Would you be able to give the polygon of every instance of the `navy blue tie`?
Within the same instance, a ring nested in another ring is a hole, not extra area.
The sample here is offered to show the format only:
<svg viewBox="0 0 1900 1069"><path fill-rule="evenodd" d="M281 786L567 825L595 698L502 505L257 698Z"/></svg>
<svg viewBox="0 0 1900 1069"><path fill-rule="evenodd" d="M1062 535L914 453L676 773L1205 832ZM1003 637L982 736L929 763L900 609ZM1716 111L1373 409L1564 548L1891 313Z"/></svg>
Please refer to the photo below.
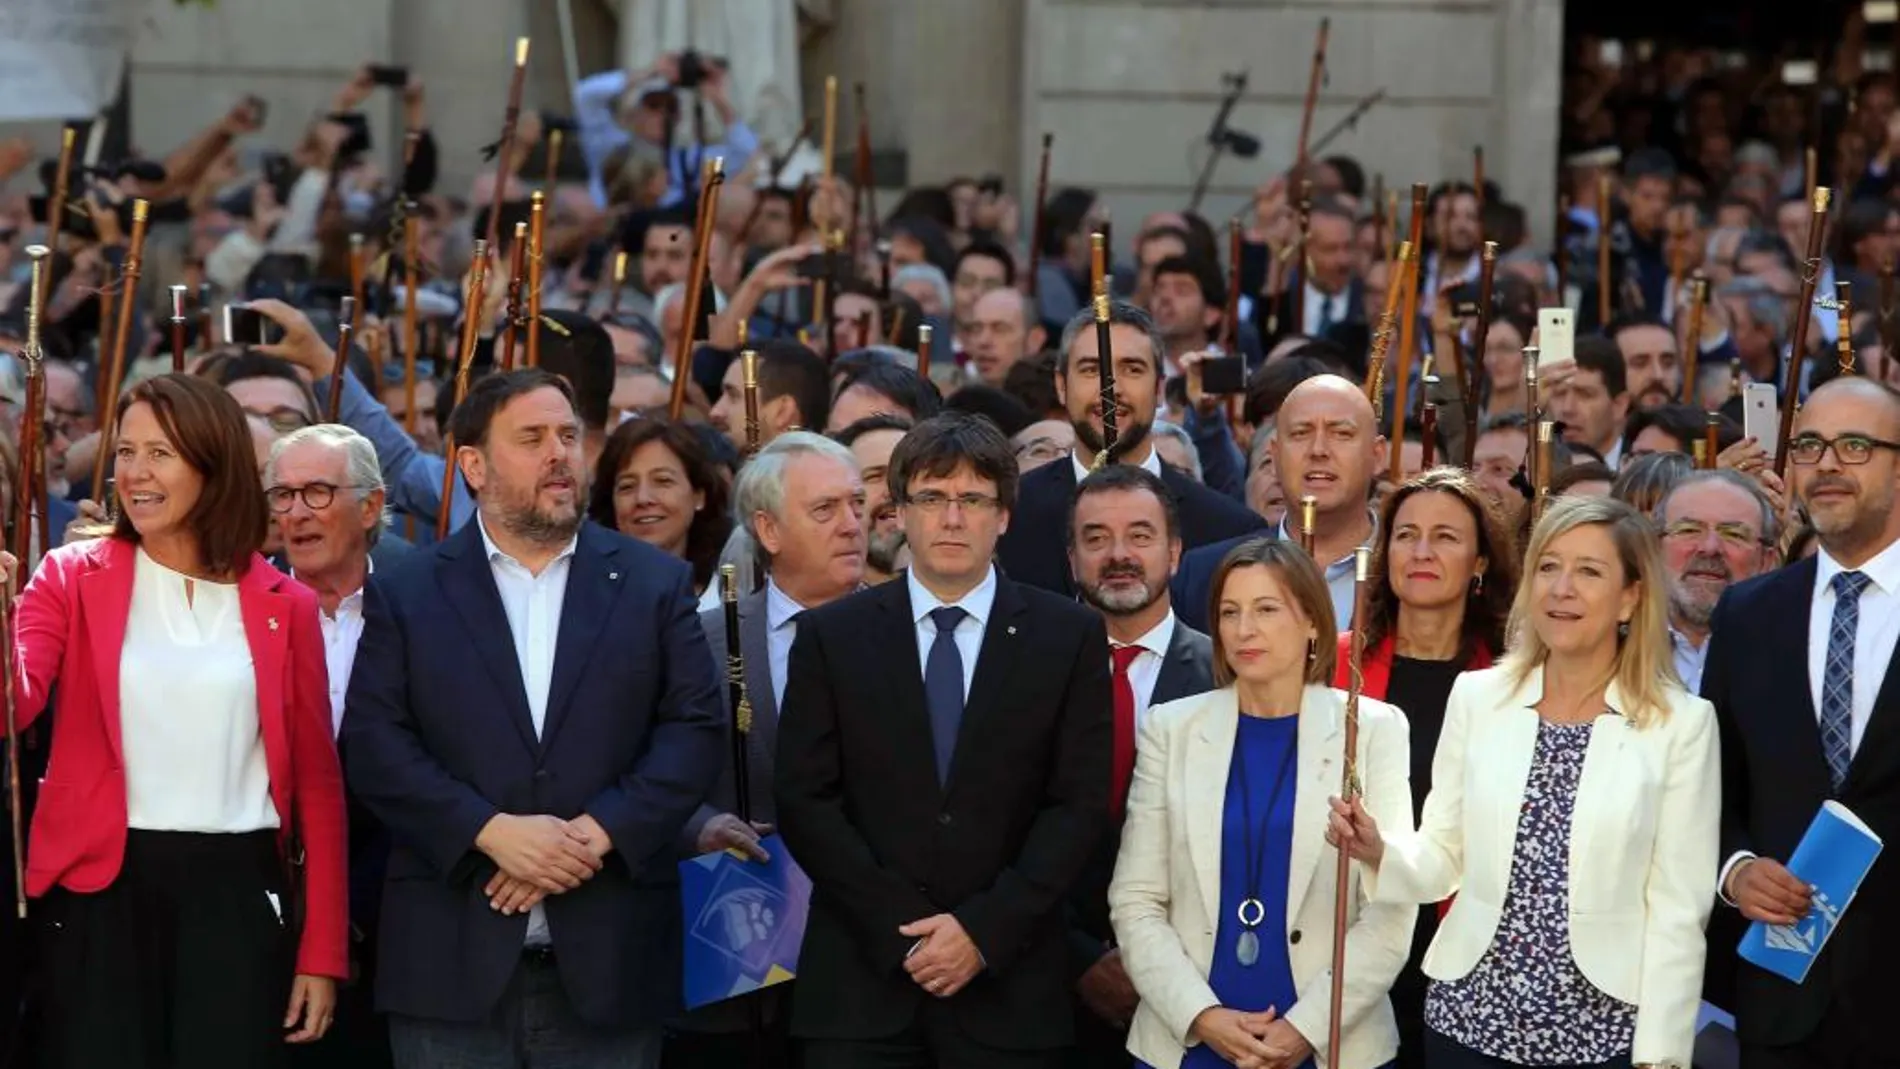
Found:
<svg viewBox="0 0 1900 1069"><path fill-rule="evenodd" d="M951 606L931 610L930 617L938 629L925 666L925 690L940 785L946 784L965 702L963 663L954 638L955 629L969 613L958 607Z"/></svg>

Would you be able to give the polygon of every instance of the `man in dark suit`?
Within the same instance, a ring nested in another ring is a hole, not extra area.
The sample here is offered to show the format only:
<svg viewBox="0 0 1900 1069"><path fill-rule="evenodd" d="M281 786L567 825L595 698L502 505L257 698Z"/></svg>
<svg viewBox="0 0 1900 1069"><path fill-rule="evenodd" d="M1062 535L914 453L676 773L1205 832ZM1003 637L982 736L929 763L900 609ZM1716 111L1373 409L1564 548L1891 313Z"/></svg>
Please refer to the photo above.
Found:
<svg viewBox="0 0 1900 1069"><path fill-rule="evenodd" d="M1078 994L1077 1043L1070 1063L1077 1069L1131 1065L1125 1046L1137 998L1114 941L1106 897L1120 845L1119 820L1133 770L1138 718L1153 706L1213 689L1210 637L1179 623L1170 605L1169 580L1181 554L1178 513L1172 496L1160 479L1139 468L1116 464L1092 474L1079 485L1068 526L1069 555L1081 599L1103 617L1109 642L1114 748L1111 807L1117 818L1070 898L1070 963Z"/></svg>
<svg viewBox="0 0 1900 1069"><path fill-rule="evenodd" d="M998 561L1010 578L1073 598L1075 592L1065 548L1065 527L1076 486L1088 474L1104 444L1097 337L1092 313L1084 311L1068 323L1059 348L1056 377L1058 392L1075 430L1076 442L1069 463L1049 462L1023 477L1016 509L998 546ZM1189 549L1264 528L1266 522L1242 503L1211 490L1161 461L1149 436L1159 402L1161 358L1166 349L1151 318L1133 305L1114 303L1110 314L1119 433L1111 459L1142 468L1161 478L1179 504L1183 542Z"/></svg>
<svg viewBox="0 0 1900 1069"><path fill-rule="evenodd" d="M790 651L804 613L850 594L861 586L866 560L865 488L852 452L826 437L790 430L776 438L744 465L734 489L734 514L766 560L767 578L763 589L738 599L736 609L747 699L753 715L747 739L750 821L739 816L732 768L728 763L714 790L684 827L680 847L689 855L736 849L766 861L760 837L771 832L776 813L772 791L780 706ZM665 1053L666 1069L727 1069L748 1064L753 1054L752 1006L737 998L698 1009L669 1030ZM773 1056L767 1064L786 1064L784 986L774 986L754 996ZM700 622L717 665L725 665L729 648L724 605L700 613Z"/></svg>
<svg viewBox="0 0 1900 1069"><path fill-rule="evenodd" d="M1888 843L1900 835L1900 690L1891 667L1900 626L1900 433L1900 397L1873 380L1849 377L1819 387L1801 409L1797 432L1788 444L1793 492L1812 518L1821 547L1814 557L1731 588L1715 609L1702 690L1718 713L1723 764L1721 897L1746 920L1786 926L1810 916L1810 889L1783 866L1824 802L1837 800ZM1900 954L1900 863L1883 853L1844 912L1802 984L1794 984L1744 961L1736 963L1735 1019L1743 1069L1846 1069L1897 1065L1891 1033L1891 967ZM1711 935L1712 973L1732 962L1738 925L1725 936Z"/></svg>
<svg viewBox="0 0 1900 1069"><path fill-rule="evenodd" d="M991 562L997 536L1010 523L1016 478L1015 456L1001 432L980 417L948 412L920 423L895 449L887 476L914 558L906 576L805 614L794 642L781 722L776 784L781 833L814 885L794 998L793 1034L803 1040L807 1069L878 1065L984 1069L1056 1066L1073 1035L1063 905L1107 825L1111 751L1110 696L1103 624L1085 608L1005 578Z"/></svg>
<svg viewBox="0 0 1900 1069"><path fill-rule="evenodd" d="M539 368L491 375L477 384L453 415L454 461L478 500L477 520L409 564L372 579L341 739L350 787L391 834L377 982L378 1008L390 1014L392 1045L398 1067L518 1065L657 1066L663 1019L679 1010L680 930L676 863L679 831L716 780L724 753L715 671L693 608L691 577L685 563L581 519L582 431L567 381Z"/></svg>

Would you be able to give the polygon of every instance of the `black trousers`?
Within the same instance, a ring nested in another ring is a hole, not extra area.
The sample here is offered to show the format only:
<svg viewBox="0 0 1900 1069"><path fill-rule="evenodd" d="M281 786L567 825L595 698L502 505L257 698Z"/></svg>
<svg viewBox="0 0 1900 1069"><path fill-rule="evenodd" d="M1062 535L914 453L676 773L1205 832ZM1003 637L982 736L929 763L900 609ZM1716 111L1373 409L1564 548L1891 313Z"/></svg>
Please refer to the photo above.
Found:
<svg viewBox="0 0 1900 1069"><path fill-rule="evenodd" d="M1517 1064L1473 1050L1427 1027L1424 1031L1423 1047L1425 1064L1431 1069L1509 1069ZM1628 1054L1605 1062L1571 1066L1548 1066L1543 1069L1632 1069Z"/></svg>
<svg viewBox="0 0 1900 1069"><path fill-rule="evenodd" d="M293 940L280 917L284 875L273 833L202 834L129 831L122 871L108 888L88 895L58 889L45 899L42 957L45 979L43 1064L49 1069L279 1069L288 1058L283 1026L294 962Z"/></svg>
<svg viewBox="0 0 1900 1069"><path fill-rule="evenodd" d="M804 1040L801 1053L803 1069L1061 1069L1066 1060L1066 1050L1005 1050L980 1044L962 1032L949 1006L933 1000L920 1008L911 1025L894 1036L871 1040ZM1067 1006L1056 1006L1051 1012L1067 1012Z"/></svg>
<svg viewBox="0 0 1900 1069"><path fill-rule="evenodd" d="M1739 1069L1900 1069L1900 1050L1893 1043L1870 1040L1868 1022L1855 1020L1842 1006L1838 997L1813 1033L1801 1043L1783 1046L1766 1046L1744 1042L1739 1045Z"/></svg>

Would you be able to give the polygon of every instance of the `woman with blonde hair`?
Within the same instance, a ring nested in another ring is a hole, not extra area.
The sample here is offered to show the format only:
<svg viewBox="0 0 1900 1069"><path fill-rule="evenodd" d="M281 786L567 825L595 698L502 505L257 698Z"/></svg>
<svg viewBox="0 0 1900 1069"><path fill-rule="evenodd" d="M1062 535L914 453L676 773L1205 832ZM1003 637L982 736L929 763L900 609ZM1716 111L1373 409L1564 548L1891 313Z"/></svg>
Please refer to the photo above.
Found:
<svg viewBox="0 0 1900 1069"><path fill-rule="evenodd" d="M1704 932L1716 886L1720 781L1716 724L1710 703L1687 693L1674 675L1666 629L1666 579L1652 526L1629 506L1604 496L1555 500L1533 531L1510 624L1511 647L1496 668L1464 674L1452 688L1420 828L1386 827L1360 804L1335 801L1327 836L1364 864L1374 901L1427 903L1458 893L1427 954L1426 1059L1432 1069L1505 1066L1685 1066L1691 1063L1704 961Z"/></svg>
<svg viewBox="0 0 1900 1069"><path fill-rule="evenodd" d="M1212 581L1213 665L1218 690L1155 707L1141 723L1136 764L1109 906L1124 965L1139 997L1128 1047L1145 1065L1165 1069L1244 1065L1370 1069L1392 1061L1399 1039L1387 993L1408 955L1415 908L1366 902L1356 865L1347 894L1347 958L1339 1051L1327 1050L1337 854L1322 841L1327 800L1342 784L1345 694L1328 686L1336 657L1334 613L1326 582L1312 560L1291 542L1261 539L1243 543L1226 556ZM1397 708L1366 698L1360 702L1357 762L1368 808L1392 827L1411 826L1407 723Z"/></svg>

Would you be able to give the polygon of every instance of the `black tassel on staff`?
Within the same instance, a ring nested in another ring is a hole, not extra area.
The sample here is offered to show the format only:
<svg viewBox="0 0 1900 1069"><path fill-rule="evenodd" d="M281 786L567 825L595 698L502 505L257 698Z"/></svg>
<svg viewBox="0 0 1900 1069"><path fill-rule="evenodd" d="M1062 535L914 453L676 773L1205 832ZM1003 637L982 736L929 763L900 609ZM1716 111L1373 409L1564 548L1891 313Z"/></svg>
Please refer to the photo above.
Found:
<svg viewBox="0 0 1900 1069"><path fill-rule="evenodd" d="M1118 401L1114 384L1114 362L1106 256L1107 235L1099 231L1091 235L1091 262L1093 286L1093 306L1097 343L1100 391L1099 402L1103 425L1103 443L1092 464L1096 471L1111 462L1118 440Z"/></svg>
<svg viewBox="0 0 1900 1069"><path fill-rule="evenodd" d="M724 564L720 569L725 632L727 648L725 665L729 705L732 711L731 755L734 778L736 815L750 825L753 815L750 792L748 741L752 725L752 711L746 689L739 620L736 565Z"/></svg>

